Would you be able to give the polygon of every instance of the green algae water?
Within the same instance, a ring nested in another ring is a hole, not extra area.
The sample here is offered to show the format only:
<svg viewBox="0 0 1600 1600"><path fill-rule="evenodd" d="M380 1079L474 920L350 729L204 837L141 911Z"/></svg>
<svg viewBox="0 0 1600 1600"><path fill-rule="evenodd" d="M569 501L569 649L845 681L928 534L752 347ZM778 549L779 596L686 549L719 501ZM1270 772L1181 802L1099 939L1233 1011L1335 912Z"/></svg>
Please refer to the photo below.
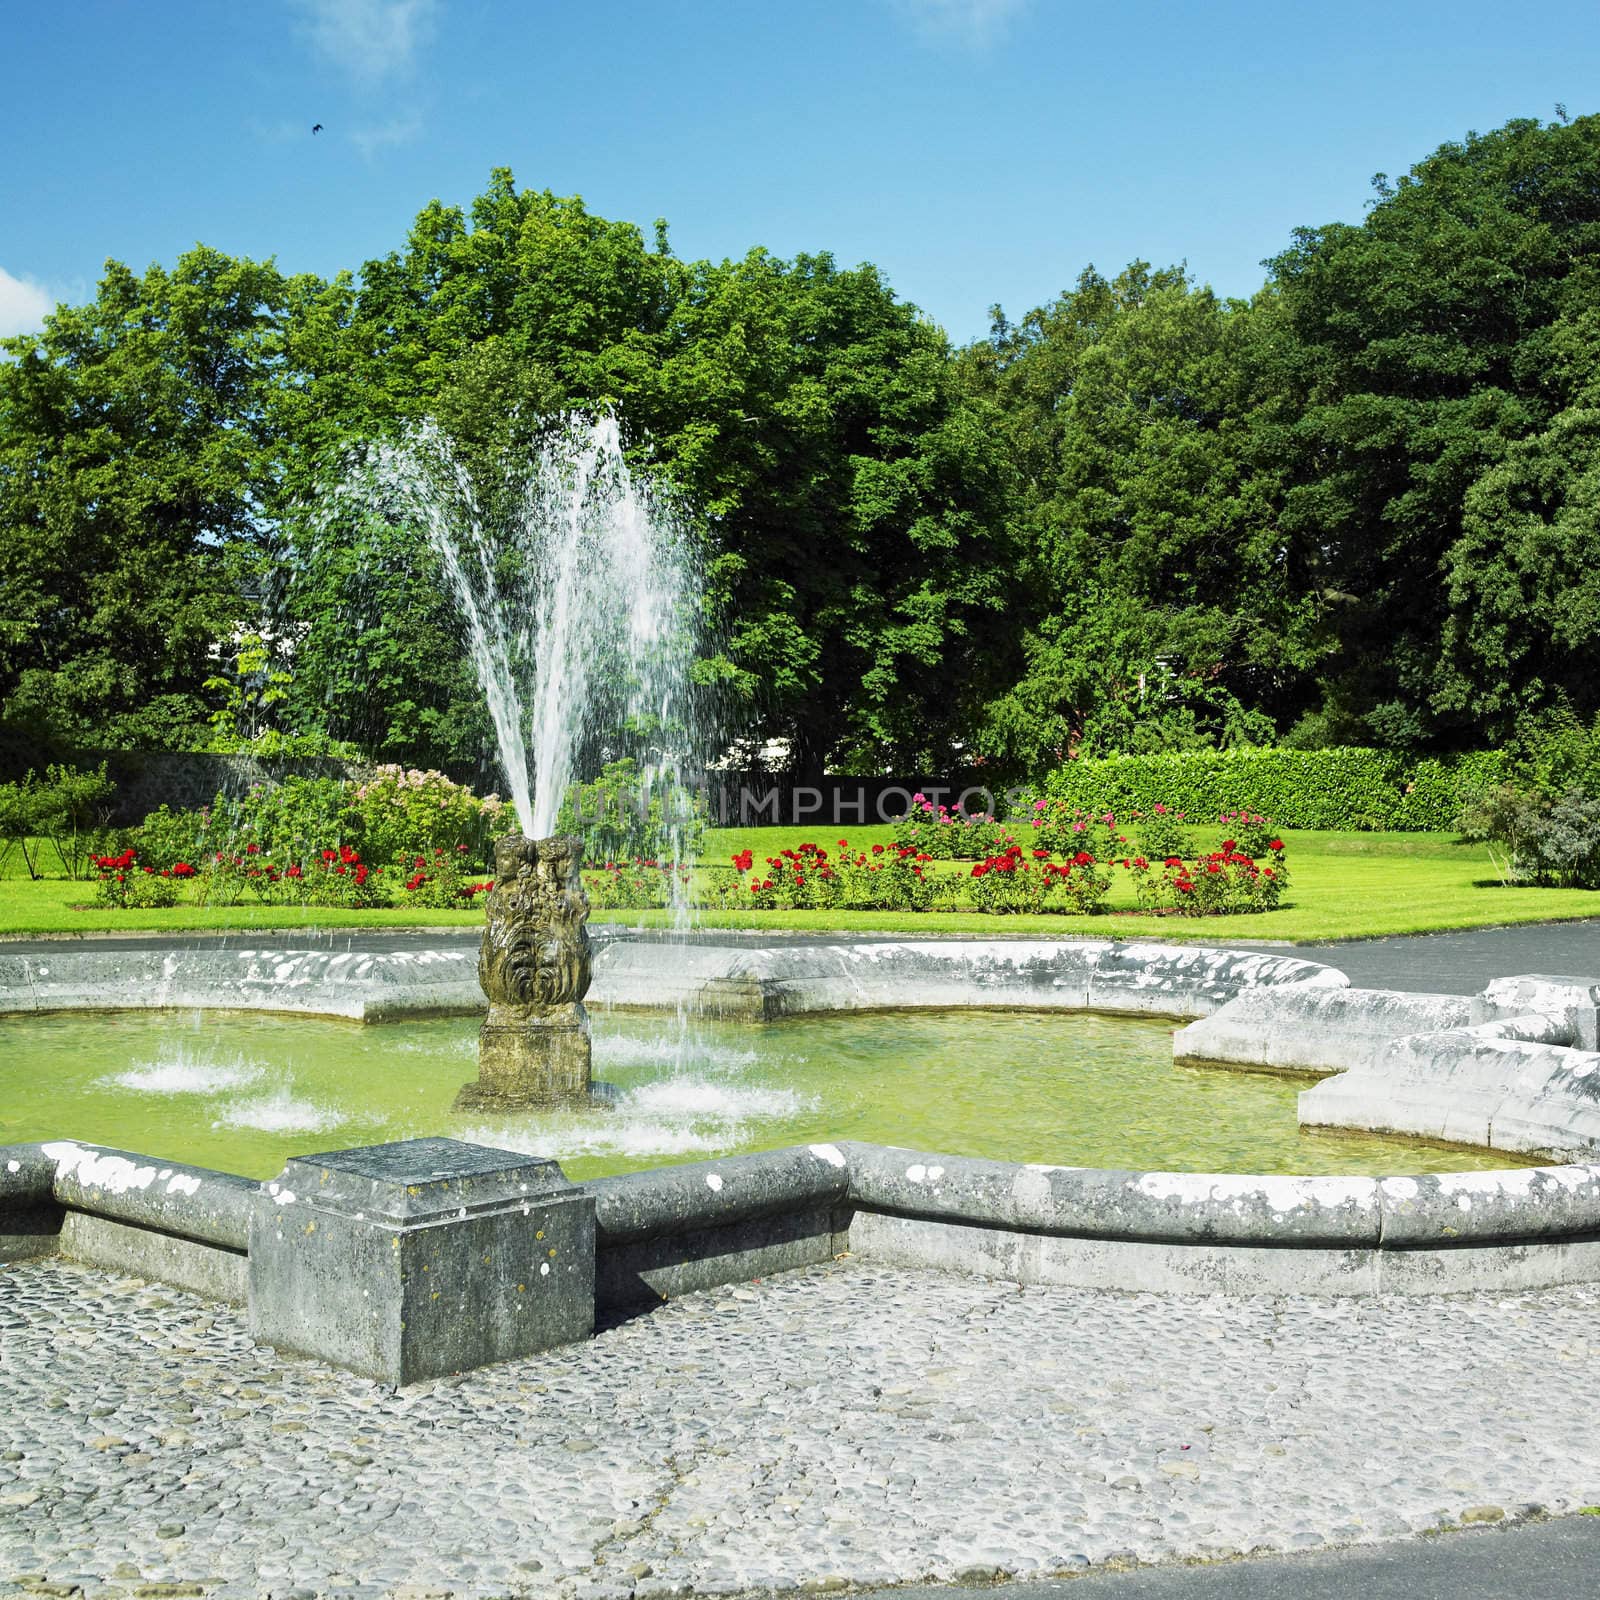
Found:
<svg viewBox="0 0 1600 1600"><path fill-rule="evenodd" d="M476 1020L467 1018L374 1026L249 1014L123 1012L0 1019L0 1143L70 1138L259 1177L275 1176L289 1155L437 1134L555 1158L574 1179L789 1145L850 1138L1002 1160L1156 1170L1387 1174L1527 1165L1513 1156L1376 1136L1301 1132L1295 1119L1297 1084L1267 1076L1175 1067L1171 1055L1172 1023L1084 1014L961 1011L848 1014L757 1025L691 1021L689 1048L680 1055L675 1019L605 1012L594 1016L594 1075L619 1087L621 1100L611 1111L494 1116L450 1110L457 1089L476 1074Z"/></svg>

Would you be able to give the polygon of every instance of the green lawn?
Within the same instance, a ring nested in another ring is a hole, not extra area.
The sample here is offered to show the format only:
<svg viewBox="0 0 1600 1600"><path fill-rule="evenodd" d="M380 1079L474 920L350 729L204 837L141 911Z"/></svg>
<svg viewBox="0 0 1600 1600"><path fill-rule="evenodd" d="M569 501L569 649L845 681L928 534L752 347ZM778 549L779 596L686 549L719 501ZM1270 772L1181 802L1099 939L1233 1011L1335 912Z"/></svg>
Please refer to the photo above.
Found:
<svg viewBox="0 0 1600 1600"><path fill-rule="evenodd" d="M1287 904L1271 914L1230 918L1140 917L1116 914L1131 909L1131 897L1113 896L1110 915L1092 917L866 912L705 912L702 926L745 929L850 930L926 933L1084 935L1181 939L1209 942L1279 940L1306 942L1600 916L1600 891L1505 888L1497 884L1484 847L1456 845L1448 835L1300 831L1285 834L1293 880ZM58 878L28 881L14 853L0 877L0 937L42 933L286 929L313 927L468 927L482 923L482 906L458 912L393 910L364 912L318 908L245 906L126 912L92 906L93 885ZM893 837L889 827L828 829L806 828L713 830L706 861L720 865L742 848L754 848L758 859L810 838L829 847L842 835L863 846ZM604 912L592 919L658 927L669 921L663 912ZM963 873L970 869L958 863L940 870Z"/></svg>

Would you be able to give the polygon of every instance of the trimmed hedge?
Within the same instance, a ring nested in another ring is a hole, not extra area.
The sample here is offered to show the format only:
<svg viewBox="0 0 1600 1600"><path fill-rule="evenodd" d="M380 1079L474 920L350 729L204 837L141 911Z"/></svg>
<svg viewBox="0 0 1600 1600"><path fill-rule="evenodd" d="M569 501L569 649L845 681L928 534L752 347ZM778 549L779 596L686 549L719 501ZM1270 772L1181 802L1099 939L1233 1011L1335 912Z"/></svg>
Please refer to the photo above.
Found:
<svg viewBox="0 0 1600 1600"><path fill-rule="evenodd" d="M1354 747L1335 747L1318 750L1255 748L1119 756L1075 761L1050 773L1043 785L1044 795L1083 810L1110 810L1120 816L1162 804L1204 821L1240 808L1263 813L1280 827L1348 830L1451 831L1465 805L1506 775L1505 757L1497 750L1439 758L1410 757L1393 751Z"/></svg>

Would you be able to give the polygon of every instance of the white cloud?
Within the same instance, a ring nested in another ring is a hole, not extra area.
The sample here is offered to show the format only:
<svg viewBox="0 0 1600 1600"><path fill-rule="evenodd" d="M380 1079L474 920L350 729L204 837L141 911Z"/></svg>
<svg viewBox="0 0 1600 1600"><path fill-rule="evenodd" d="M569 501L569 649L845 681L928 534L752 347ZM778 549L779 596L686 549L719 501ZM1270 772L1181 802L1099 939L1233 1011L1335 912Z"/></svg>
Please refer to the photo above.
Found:
<svg viewBox="0 0 1600 1600"><path fill-rule="evenodd" d="M43 286L31 280L15 277L0 267L0 337L41 332L45 315L54 309L57 300Z"/></svg>
<svg viewBox="0 0 1600 1600"><path fill-rule="evenodd" d="M927 39L939 41L954 41L980 47L988 47L998 42L1009 30L1012 23L1031 4L1031 0L894 0L895 8L913 23Z"/></svg>
<svg viewBox="0 0 1600 1600"><path fill-rule="evenodd" d="M408 75L414 68L418 52L432 34L437 0L293 0L315 52L367 88Z"/></svg>

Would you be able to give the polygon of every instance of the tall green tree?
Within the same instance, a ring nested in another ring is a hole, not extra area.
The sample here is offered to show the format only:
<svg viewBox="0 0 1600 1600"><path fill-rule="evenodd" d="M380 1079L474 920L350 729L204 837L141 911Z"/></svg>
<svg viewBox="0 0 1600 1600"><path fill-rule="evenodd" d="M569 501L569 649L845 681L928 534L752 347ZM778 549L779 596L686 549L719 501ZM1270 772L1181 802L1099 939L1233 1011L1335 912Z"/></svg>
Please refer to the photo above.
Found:
<svg viewBox="0 0 1600 1600"><path fill-rule="evenodd" d="M1600 688L1591 664L1600 645L1600 273L1591 261L1583 268L1592 292L1571 294L1574 305L1550 326L1540 348L1540 379L1554 413L1545 427L1515 445L1470 486L1465 497L1461 533L1446 556L1448 612L1442 641L1448 673L1436 699L1447 712L1470 717L1483 734L1499 739L1526 731L1537 719L1600 712Z"/></svg>
<svg viewBox="0 0 1600 1600"><path fill-rule="evenodd" d="M82 744L180 743L198 736L206 721L205 680L215 669L212 648L235 630L258 622L245 593L250 560L276 492L281 441L271 430L271 393L283 373L283 318L291 284L273 267L198 247L169 270L153 266L141 276L111 261L94 300L83 307L59 307L39 337L7 340L10 361L0 365L0 644L0 700L9 726Z"/></svg>
<svg viewBox="0 0 1600 1600"><path fill-rule="evenodd" d="M1394 184L1379 176L1376 200L1363 222L1302 230L1271 266L1286 321L1281 381L1297 418L1284 435L1285 527L1321 557L1317 581L1332 647L1322 687L1330 724L1347 736L1394 744L1471 744L1506 728L1501 709L1536 701L1544 691L1518 679L1531 672L1546 686L1560 679L1516 651L1498 651L1460 609L1496 588L1497 547L1518 525L1495 469L1508 462L1511 478L1534 469L1518 444L1548 427L1560 401L1552 370L1564 332L1594 307L1600 262L1600 117L1543 125L1527 119L1441 147ZM1528 590L1520 627L1531 628L1540 595Z"/></svg>
<svg viewBox="0 0 1600 1600"><path fill-rule="evenodd" d="M713 519L708 576L724 649L715 664L742 705L745 732L789 741L797 770L945 767L966 713L974 709L1004 628L1011 558L1001 511L1008 472L992 407L961 392L943 332L894 295L873 267L842 269L826 254L782 262L759 250L739 261L693 267L675 319L676 347L662 368L655 396L641 401L663 463Z"/></svg>
<svg viewBox="0 0 1600 1600"><path fill-rule="evenodd" d="M783 262L759 250L737 262L679 262L660 227L650 243L635 227L595 217L578 200L519 190L503 169L467 211L433 204L418 217L405 250L365 266L332 360L294 401L320 420L317 447L303 458L303 505L284 550L297 633L296 702L345 736L367 736L383 754L412 755L455 730L463 748L484 743L469 684L446 666L455 626L433 558L404 528L340 533L315 517L316 491L355 443L431 415L448 428L483 497L492 501L504 457L531 449L552 411L613 410L625 424L641 469L662 472L704 518L708 646L700 674L725 707L727 734L789 740L799 766L944 763L1003 622L1007 564L998 502L1006 472L991 409L960 391L945 336L893 293L873 267L841 269L825 254Z"/></svg>
<svg viewBox="0 0 1600 1600"><path fill-rule="evenodd" d="M1281 480L1261 441L1276 404L1261 346L1270 339L1271 310L1222 301L1175 269L1157 271L1137 262L1112 282L1089 270L1073 289L1014 328L997 316L994 338L965 358L972 377L1000 396L1019 455L1030 463L1018 510L1029 558L1012 606L1023 623L1014 683L989 706L979 741L992 758L1032 771L1079 752L1270 739L1277 721L1296 708L1299 683L1314 652L1314 614L1303 598L1303 562L1279 526Z"/></svg>

